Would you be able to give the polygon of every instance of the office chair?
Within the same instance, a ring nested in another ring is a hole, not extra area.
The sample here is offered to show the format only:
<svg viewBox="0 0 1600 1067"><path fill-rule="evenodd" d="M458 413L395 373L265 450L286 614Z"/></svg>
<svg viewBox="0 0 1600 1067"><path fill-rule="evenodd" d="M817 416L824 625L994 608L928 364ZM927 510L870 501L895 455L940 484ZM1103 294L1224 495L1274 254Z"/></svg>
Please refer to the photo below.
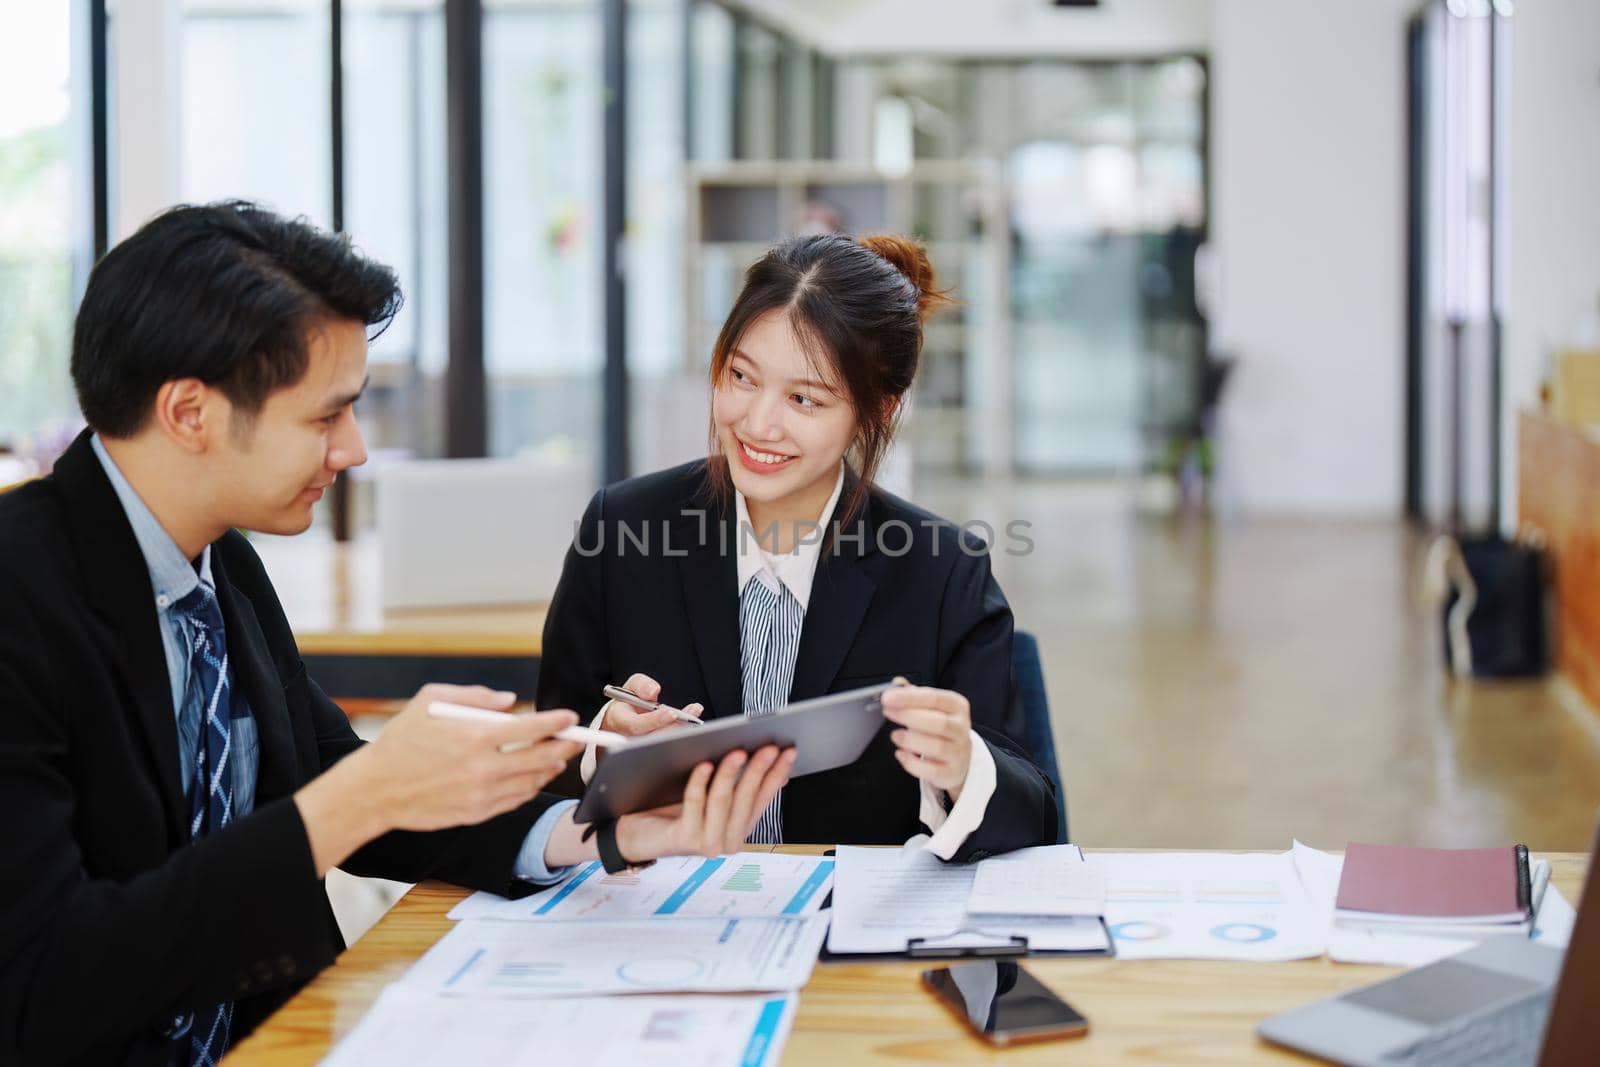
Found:
<svg viewBox="0 0 1600 1067"><path fill-rule="evenodd" d="M1014 633L1012 660L1014 706L1020 706L1026 727L1029 754L1037 766L1045 772L1055 789L1058 819L1056 844L1069 841L1065 790L1057 759L1050 719L1044 678L1037 640L1031 633L1019 630Z"/></svg>

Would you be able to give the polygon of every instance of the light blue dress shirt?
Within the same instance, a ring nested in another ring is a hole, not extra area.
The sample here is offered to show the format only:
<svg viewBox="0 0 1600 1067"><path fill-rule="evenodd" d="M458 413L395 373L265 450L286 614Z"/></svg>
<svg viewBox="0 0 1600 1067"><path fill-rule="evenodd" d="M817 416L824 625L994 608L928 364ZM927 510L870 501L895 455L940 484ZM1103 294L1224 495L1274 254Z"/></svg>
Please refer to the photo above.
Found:
<svg viewBox="0 0 1600 1067"><path fill-rule="evenodd" d="M185 614L174 610L176 603L202 583L214 593L209 546L201 553L198 570L185 557L107 453L97 434L90 441L123 507L148 568L158 614L172 701L179 732L180 779L186 798L191 791L200 725L198 720L186 723L182 715L183 701L190 673L191 622ZM259 761L258 732L243 691L233 682L237 673L230 668L231 746L233 753L233 811L238 818L252 811Z"/></svg>
<svg viewBox="0 0 1600 1067"><path fill-rule="evenodd" d="M210 561L210 545L202 551L197 569L183 554L115 464L96 433L90 442L127 516L146 564L154 592L175 716L178 724L181 781L186 797L191 789L200 723L185 723L181 713L190 671L191 622L173 607L200 583L215 592ZM238 756L233 762L233 807L237 818L248 814L253 808L259 765L259 736L242 690L231 682L231 747ZM545 848L561 815L578 802L570 799L551 806L535 823L525 838L512 871L516 878L536 884L550 884L563 878L572 868L549 869L544 862Z"/></svg>

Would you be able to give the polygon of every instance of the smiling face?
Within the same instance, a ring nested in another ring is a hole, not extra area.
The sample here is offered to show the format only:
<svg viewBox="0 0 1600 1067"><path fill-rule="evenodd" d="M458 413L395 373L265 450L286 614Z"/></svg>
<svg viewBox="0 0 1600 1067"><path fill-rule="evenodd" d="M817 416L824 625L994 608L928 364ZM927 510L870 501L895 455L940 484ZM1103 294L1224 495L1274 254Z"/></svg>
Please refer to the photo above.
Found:
<svg viewBox="0 0 1600 1067"><path fill-rule="evenodd" d="M351 320L331 320L314 327L308 338L308 369L296 384L270 394L254 417L231 408L228 431L218 443L214 482L227 525L273 534L296 534L310 526L313 507L340 472L366 461L366 449L352 407L365 386L367 374L367 344L364 324Z"/></svg>
<svg viewBox="0 0 1600 1067"><path fill-rule="evenodd" d="M712 411L715 433L734 485L754 509L758 506L773 518L816 520L831 493L843 458L857 433L856 409L835 383L828 367L808 354L798 339L785 312L774 309L751 323L733 352L726 372L714 387Z"/></svg>

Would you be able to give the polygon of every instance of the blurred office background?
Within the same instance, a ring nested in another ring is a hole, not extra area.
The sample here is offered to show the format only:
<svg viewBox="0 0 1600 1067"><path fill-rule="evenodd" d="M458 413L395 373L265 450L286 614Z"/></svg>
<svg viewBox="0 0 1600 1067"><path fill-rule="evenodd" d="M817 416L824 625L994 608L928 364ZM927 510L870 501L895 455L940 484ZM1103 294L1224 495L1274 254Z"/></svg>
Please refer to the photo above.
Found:
<svg viewBox="0 0 1600 1067"><path fill-rule="evenodd" d="M934 323L892 485L953 519L1032 523L1033 553L995 559L1022 626L1039 634L1076 838L1091 844L1277 847L1297 833L1327 847L1348 839L1582 848L1600 797L1595 709L1569 677L1470 684L1445 677L1436 612L1417 605L1418 559L1435 530L1516 530L1519 514L1518 413L1538 408L1559 352L1600 346L1600 7L1589 0L991 0L46 0L0 6L0 434L13 475L43 468L78 425L66 367L74 305L95 255L169 203L245 196L340 230L401 272L406 308L372 348L372 385L359 410L374 458L320 515L308 543L381 543L407 533L381 526L374 487L386 470L432 458L513 457L569 473L538 550L553 568L574 510L596 485L704 453L709 347L747 263L783 234L826 228L918 234L961 303Z"/></svg>

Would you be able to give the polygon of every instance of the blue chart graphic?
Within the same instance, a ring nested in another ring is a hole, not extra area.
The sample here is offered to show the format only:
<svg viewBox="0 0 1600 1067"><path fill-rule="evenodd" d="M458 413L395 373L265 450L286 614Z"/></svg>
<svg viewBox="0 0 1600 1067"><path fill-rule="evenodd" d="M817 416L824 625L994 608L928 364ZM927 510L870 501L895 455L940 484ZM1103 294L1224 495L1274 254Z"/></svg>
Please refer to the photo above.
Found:
<svg viewBox="0 0 1600 1067"><path fill-rule="evenodd" d="M707 860L688 877L656 910L656 915L669 915L678 912L689 899L711 876L726 861L721 857Z"/></svg>
<svg viewBox="0 0 1600 1067"><path fill-rule="evenodd" d="M785 1010L786 1002L781 997L767 1001L751 1034L739 1067L760 1067L766 1060Z"/></svg>
<svg viewBox="0 0 1600 1067"><path fill-rule="evenodd" d="M1133 941L1151 941L1163 939L1171 935L1171 928L1160 923L1138 920L1119 923L1110 927L1110 933L1116 940Z"/></svg>
<svg viewBox="0 0 1600 1067"><path fill-rule="evenodd" d="M783 910L784 915L796 915L801 914L807 903L833 872L835 865L834 860L826 860L818 864Z"/></svg>
<svg viewBox="0 0 1600 1067"><path fill-rule="evenodd" d="M1234 943L1260 943L1275 939L1279 935L1275 929L1255 923L1230 923L1213 927L1210 932L1212 936L1224 941Z"/></svg>
<svg viewBox="0 0 1600 1067"><path fill-rule="evenodd" d="M598 862L591 862L552 896L536 909L535 915L544 915L550 913L578 888L584 881L596 873L602 870L602 865Z"/></svg>

